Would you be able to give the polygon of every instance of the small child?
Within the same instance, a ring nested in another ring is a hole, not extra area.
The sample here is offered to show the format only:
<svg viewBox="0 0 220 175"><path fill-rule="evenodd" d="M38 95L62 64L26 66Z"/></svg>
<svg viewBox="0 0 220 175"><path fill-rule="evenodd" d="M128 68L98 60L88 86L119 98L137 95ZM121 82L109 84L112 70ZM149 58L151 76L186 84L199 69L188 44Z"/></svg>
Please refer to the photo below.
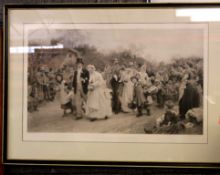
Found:
<svg viewBox="0 0 220 175"><path fill-rule="evenodd" d="M62 81L60 90L61 96L61 109L63 109L64 110L63 117L68 113L65 111L70 110L70 113L73 113L74 109L72 102L73 100L73 92L71 87L69 86L68 85L65 81Z"/></svg>
<svg viewBox="0 0 220 175"><path fill-rule="evenodd" d="M144 94L143 88L141 83L138 81L138 77L137 76L133 76L132 78L131 76L131 81L133 82L134 86L134 96L133 105L134 103L137 108L137 112L139 112L135 115L138 117L141 117L143 114L143 110L146 109L147 113L147 115L150 115L150 111L147 104L147 100Z"/></svg>
<svg viewBox="0 0 220 175"><path fill-rule="evenodd" d="M151 130L148 128L144 128L145 133L150 134L168 134L173 134L177 133L183 129L184 129L184 126L180 123L178 123L178 116L176 112L175 112L173 108L174 108L174 103L171 101L166 101L165 106L165 111L164 115L160 117L156 120L156 124Z"/></svg>
<svg viewBox="0 0 220 175"><path fill-rule="evenodd" d="M171 126L172 124L176 124L178 120L177 113L172 109L174 108L174 104L173 102L169 100L170 101L166 101L165 106L165 111L164 115L156 120L156 127L158 128L164 126Z"/></svg>

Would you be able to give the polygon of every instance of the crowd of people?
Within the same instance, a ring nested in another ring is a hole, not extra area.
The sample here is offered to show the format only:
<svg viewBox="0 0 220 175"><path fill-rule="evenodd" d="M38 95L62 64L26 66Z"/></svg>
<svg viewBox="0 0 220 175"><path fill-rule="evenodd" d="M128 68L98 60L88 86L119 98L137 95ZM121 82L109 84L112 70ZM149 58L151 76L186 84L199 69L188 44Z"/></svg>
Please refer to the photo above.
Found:
<svg viewBox="0 0 220 175"><path fill-rule="evenodd" d="M150 129L145 127L145 133L160 133L162 128L166 127L166 132L170 132L178 126L185 127L184 125L179 125L179 121L201 122L202 115L200 110L200 120L196 112L193 113L192 110L202 109L203 93L203 60L197 58L181 59L175 60L172 64L168 64L157 68L157 70L149 69L146 63L140 64L133 62L129 62L125 64L120 63L119 59L115 58L111 65L106 65L102 71L97 71L95 65L84 65L83 58L77 58L76 63L76 68L67 65L57 70L46 67L40 67L28 77L28 92L29 94L28 111L33 112L38 110L39 106L43 103L52 101L59 96L60 104L63 111L63 116L70 114L78 120L85 117L93 121L103 119L108 119L112 114L127 113L136 113L136 117L140 117L145 115L149 116L153 114L152 106L156 106L156 108L164 109L164 115L156 119L154 127ZM178 106L178 110L174 110L174 106Z"/></svg>

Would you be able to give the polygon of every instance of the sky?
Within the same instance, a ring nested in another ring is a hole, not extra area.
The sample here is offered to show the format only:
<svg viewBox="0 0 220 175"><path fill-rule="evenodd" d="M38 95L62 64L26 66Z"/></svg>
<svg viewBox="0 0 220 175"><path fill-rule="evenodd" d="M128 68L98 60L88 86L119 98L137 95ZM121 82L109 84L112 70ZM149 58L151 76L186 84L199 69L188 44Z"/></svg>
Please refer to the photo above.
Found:
<svg viewBox="0 0 220 175"><path fill-rule="evenodd" d="M174 57L178 56L185 57L194 56L198 56L203 57L203 30L187 29L159 29L151 30L147 30L112 30L92 31L90 30L82 32L87 40L88 43L95 46L104 52L107 52L111 50L115 50L128 49L132 50L135 54L139 55L147 59L155 59L158 61L168 61Z"/></svg>
<svg viewBox="0 0 220 175"><path fill-rule="evenodd" d="M31 35L30 39L40 39L48 42L52 38L54 39L59 38L63 38L61 42L74 41L75 46L81 44L88 44L96 47L100 51L107 54L112 51L121 51L124 49L130 50L135 54L149 60L169 62L173 57L187 57L194 56L203 57L204 43L203 38L204 40L203 29L116 29L98 29L76 30L72 30L54 30L49 32L49 33L44 30L40 30Z"/></svg>

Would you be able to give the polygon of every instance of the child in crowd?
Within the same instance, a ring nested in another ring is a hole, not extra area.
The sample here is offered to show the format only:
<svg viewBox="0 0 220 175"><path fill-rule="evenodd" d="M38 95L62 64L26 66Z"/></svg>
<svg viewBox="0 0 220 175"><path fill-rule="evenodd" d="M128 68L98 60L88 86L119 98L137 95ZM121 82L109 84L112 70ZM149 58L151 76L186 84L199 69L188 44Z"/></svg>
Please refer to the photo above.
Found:
<svg viewBox="0 0 220 175"><path fill-rule="evenodd" d="M28 89L29 94L28 99L28 111L31 112L38 111L38 91L36 82L33 81L31 85L29 82Z"/></svg>
<svg viewBox="0 0 220 175"><path fill-rule="evenodd" d="M171 126L172 124L176 124L178 120L177 114L174 110L174 104L173 102L169 100L170 101L166 101L165 106L165 111L164 115L157 119L156 122L156 127L159 128L163 126Z"/></svg>
<svg viewBox="0 0 220 175"><path fill-rule="evenodd" d="M165 113L160 117L156 120L156 124L152 129L146 128L144 128L145 133L152 134L162 134L160 133L169 134L173 134L177 133L183 129L184 129L184 125L177 122L179 121L178 116L175 110L174 109L174 104L173 102L169 100L170 101L166 101L165 106Z"/></svg>
<svg viewBox="0 0 220 175"><path fill-rule="evenodd" d="M61 108L62 109L64 110L63 117L66 116L67 112L67 110L70 110L70 113L73 113L74 109L72 102L73 102L73 92L71 87L63 80L61 84L60 92Z"/></svg>
<svg viewBox="0 0 220 175"><path fill-rule="evenodd" d="M136 116L139 117L143 115L143 110L146 110L147 111L147 115L150 115L150 112L149 105L148 105L146 97L145 97L143 88L141 84L138 80L138 77L137 76L133 76L132 78L131 76L131 81L133 82L134 86L134 92L133 107L136 106L137 110L137 112Z"/></svg>

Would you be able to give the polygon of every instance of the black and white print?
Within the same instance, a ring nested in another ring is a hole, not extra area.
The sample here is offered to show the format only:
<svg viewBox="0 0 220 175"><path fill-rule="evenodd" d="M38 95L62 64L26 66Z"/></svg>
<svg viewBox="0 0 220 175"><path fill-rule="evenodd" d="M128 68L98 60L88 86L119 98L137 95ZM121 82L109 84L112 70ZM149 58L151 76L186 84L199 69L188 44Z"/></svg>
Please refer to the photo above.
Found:
<svg viewBox="0 0 220 175"><path fill-rule="evenodd" d="M197 135L202 135L204 131L205 105L203 100L206 89L204 64L207 58L206 54L204 29L200 27L190 27L194 24L175 24L157 24L131 25L115 24L111 27L107 27L103 24L97 24L98 27L83 27L55 28L31 28L27 33L29 51L28 55L27 96L27 132L32 133L66 133L137 134L150 135L154 134Z"/></svg>

